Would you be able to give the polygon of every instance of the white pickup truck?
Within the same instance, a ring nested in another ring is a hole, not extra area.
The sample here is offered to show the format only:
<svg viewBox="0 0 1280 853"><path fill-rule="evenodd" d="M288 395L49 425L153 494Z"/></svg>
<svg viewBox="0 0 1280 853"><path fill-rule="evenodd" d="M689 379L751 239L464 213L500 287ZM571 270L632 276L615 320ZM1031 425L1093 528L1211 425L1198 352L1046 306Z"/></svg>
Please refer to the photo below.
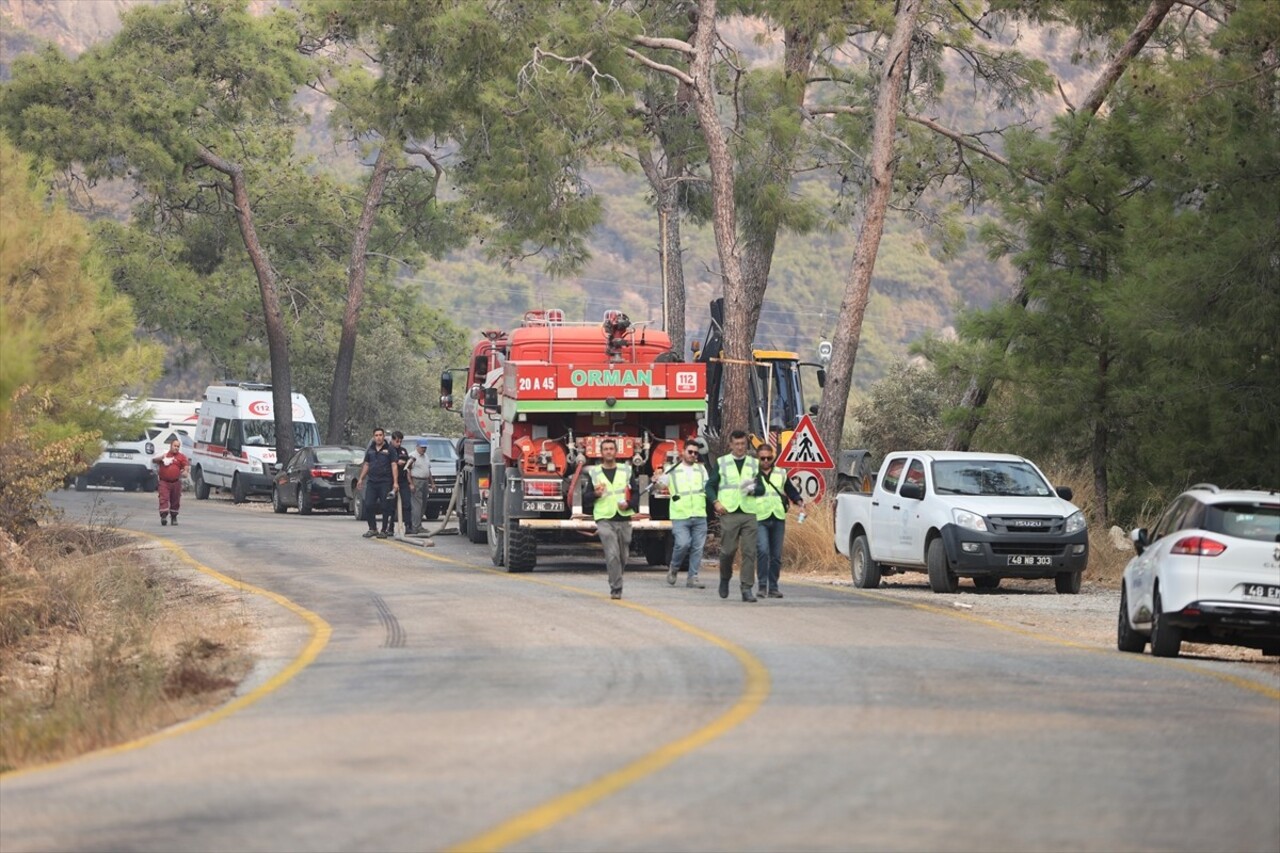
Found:
<svg viewBox="0 0 1280 853"><path fill-rule="evenodd" d="M1016 455L941 451L905 451L888 454L869 493L839 493L836 505L835 548L849 557L853 582L859 588L878 588L882 575L903 571L926 571L934 593L955 592L960 577L970 577L978 589L997 589L1002 578L1054 578L1057 593L1077 594L1088 558L1087 526L1082 513L1070 501L1073 493L1066 487L1053 488L1033 462Z"/></svg>

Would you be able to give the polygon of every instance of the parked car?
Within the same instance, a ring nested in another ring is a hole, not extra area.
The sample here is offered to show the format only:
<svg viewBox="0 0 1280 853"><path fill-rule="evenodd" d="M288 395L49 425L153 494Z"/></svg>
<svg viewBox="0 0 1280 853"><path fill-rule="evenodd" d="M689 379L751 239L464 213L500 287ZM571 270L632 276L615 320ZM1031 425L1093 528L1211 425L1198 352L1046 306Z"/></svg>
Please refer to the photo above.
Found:
<svg viewBox="0 0 1280 853"><path fill-rule="evenodd" d="M458 469L458 458L456 440L440 435L410 435L405 437L402 446L412 455L416 454L416 446L419 441L427 441L427 453L430 459L434 486L424 508L425 519L435 520L447 509L451 500ZM363 496L354 493L354 482L359 473L363 460L363 449L359 458L347 468L346 488L348 505L357 519L364 518Z"/></svg>
<svg viewBox="0 0 1280 853"><path fill-rule="evenodd" d="M172 428L157 426L147 426L142 434L104 444L103 451L88 470L71 478L72 483L77 491L86 491L89 486L118 486L127 491L157 491L158 477L152 460L157 453L164 450L175 437L182 442L182 452L191 460L193 451L193 442L188 434Z"/></svg>
<svg viewBox="0 0 1280 853"><path fill-rule="evenodd" d="M1138 553L1124 569L1118 617L1117 644L1121 651L1141 653L1149 642L1153 656L1177 657L1184 641L1260 648L1266 655L1280 655L1280 495L1275 491L1222 490L1208 483L1192 487L1173 501L1150 531L1140 527L1130 534Z"/></svg>
<svg viewBox="0 0 1280 853"><path fill-rule="evenodd" d="M336 445L319 445L298 449L281 470L275 474L272 489L273 509L278 513L285 513L289 507L296 507L301 514L308 514L314 509L332 507L348 510L348 501L345 487L346 469L352 463L363 459L364 449L359 447Z"/></svg>

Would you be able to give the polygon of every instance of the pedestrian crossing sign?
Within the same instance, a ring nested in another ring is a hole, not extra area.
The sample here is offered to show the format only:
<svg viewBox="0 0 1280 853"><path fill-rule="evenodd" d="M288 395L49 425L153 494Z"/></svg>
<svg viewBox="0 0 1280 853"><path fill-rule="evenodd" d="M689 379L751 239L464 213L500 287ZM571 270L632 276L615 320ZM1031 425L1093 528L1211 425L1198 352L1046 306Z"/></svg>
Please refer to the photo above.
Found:
<svg viewBox="0 0 1280 853"><path fill-rule="evenodd" d="M810 416L806 414L801 419L782 452L778 462L779 467L789 469L829 469L834 467L834 461L828 452Z"/></svg>

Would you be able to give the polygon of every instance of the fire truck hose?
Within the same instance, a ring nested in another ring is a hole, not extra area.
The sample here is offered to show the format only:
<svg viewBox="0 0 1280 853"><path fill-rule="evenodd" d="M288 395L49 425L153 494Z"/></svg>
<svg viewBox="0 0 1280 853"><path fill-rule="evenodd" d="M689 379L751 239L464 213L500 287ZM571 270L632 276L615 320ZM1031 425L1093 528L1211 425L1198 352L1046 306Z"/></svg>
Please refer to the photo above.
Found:
<svg viewBox="0 0 1280 853"><path fill-rule="evenodd" d="M456 476L449 504L440 520L440 524L435 531L426 533L426 536L429 538L441 533L447 525L450 518L456 516L458 496L461 491L462 483L462 473L460 470Z"/></svg>
<svg viewBox="0 0 1280 853"><path fill-rule="evenodd" d="M577 485L580 475L586 466L584 461L579 461L576 467L566 494L566 501L569 507L572 508Z"/></svg>

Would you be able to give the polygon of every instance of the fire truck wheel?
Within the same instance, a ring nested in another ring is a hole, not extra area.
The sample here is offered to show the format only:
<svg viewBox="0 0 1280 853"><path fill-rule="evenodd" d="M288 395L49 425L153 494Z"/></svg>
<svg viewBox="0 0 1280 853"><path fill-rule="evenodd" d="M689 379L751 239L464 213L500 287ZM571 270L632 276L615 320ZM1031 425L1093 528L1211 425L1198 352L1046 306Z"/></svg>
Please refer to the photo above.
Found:
<svg viewBox="0 0 1280 853"><path fill-rule="evenodd" d="M468 477L466 485L466 498L464 512L468 520L467 524L469 540L474 544L484 544L487 540L487 528L479 523L477 510L480 504L480 497L479 490L474 477Z"/></svg>
<svg viewBox="0 0 1280 853"><path fill-rule="evenodd" d="M670 565L674 543L673 536L667 532L654 536L646 537L643 543L643 551L647 565L651 566Z"/></svg>
<svg viewBox="0 0 1280 853"><path fill-rule="evenodd" d="M503 536L506 546L506 564L508 572L514 573L532 571L536 564L537 546L536 535L530 530L514 524L505 528Z"/></svg>
<svg viewBox="0 0 1280 853"><path fill-rule="evenodd" d="M491 518L488 527L488 541L491 560L494 566L499 567L504 565L506 557L504 546L502 531L499 527L495 526Z"/></svg>

